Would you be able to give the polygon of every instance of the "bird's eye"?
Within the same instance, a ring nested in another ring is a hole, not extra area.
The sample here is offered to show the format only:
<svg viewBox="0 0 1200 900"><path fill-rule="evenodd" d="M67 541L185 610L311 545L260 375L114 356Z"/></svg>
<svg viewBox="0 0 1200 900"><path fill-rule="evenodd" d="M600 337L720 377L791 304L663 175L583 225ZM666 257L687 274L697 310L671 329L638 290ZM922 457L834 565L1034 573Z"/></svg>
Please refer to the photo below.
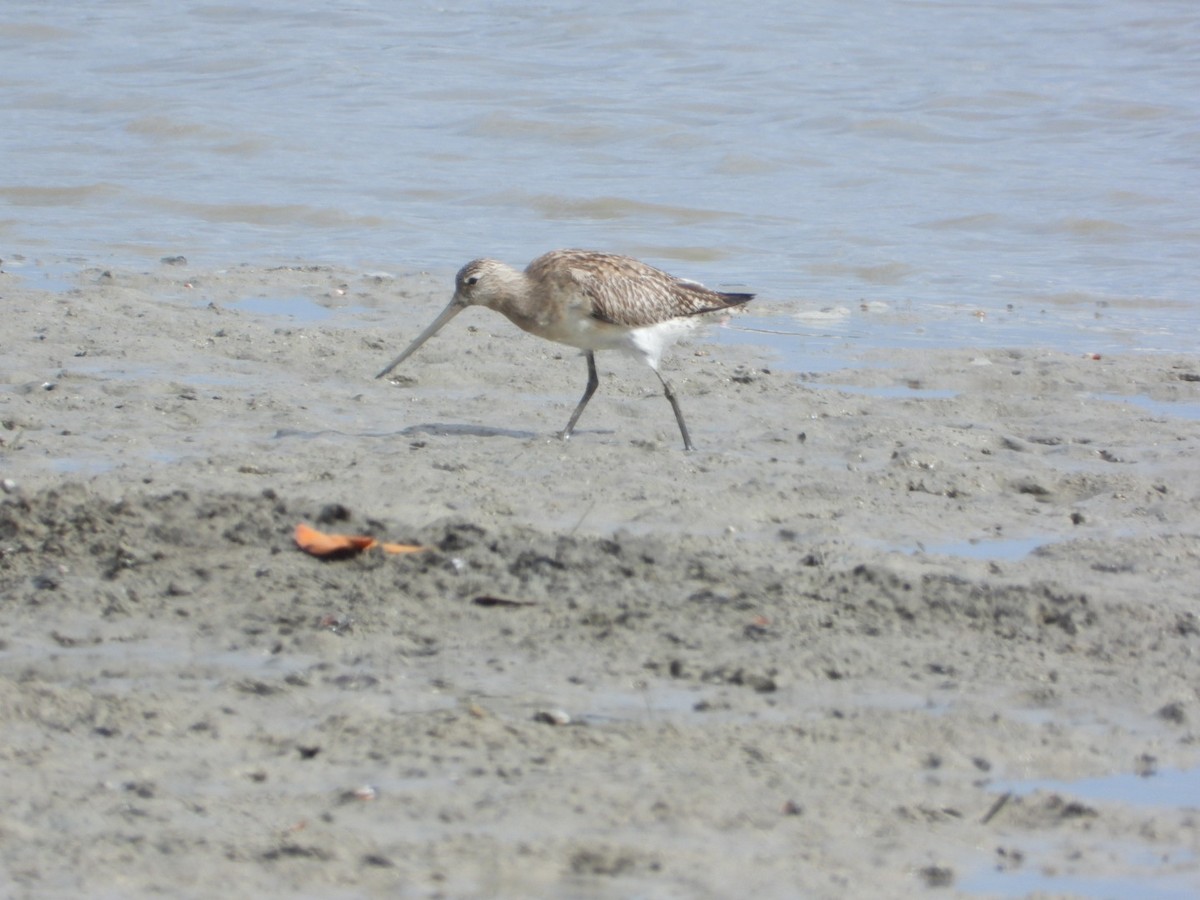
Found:
<svg viewBox="0 0 1200 900"><path fill-rule="evenodd" d="M467 285L476 285L479 279L478 276L471 276L464 280Z"/></svg>

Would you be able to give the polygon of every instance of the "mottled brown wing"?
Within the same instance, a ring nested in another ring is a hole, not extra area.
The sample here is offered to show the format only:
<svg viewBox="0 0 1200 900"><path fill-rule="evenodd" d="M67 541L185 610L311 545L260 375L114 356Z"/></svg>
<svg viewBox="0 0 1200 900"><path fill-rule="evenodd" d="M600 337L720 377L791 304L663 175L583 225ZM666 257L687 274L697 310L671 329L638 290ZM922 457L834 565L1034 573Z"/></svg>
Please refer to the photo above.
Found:
<svg viewBox="0 0 1200 900"><path fill-rule="evenodd" d="M682 280L631 257L594 251L558 250L547 254L531 263L530 270L553 270L555 277L569 279L577 293L591 304L589 314L596 319L625 327L643 327L671 319L697 315L722 309L748 301L753 295L718 293L693 282Z"/></svg>

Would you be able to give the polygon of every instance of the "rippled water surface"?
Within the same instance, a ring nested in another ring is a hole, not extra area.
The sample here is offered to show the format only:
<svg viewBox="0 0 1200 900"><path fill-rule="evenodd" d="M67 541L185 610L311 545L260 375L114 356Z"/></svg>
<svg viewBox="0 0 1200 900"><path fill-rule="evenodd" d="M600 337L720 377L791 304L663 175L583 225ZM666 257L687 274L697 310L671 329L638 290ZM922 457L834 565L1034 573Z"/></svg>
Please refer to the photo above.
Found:
<svg viewBox="0 0 1200 900"><path fill-rule="evenodd" d="M43 259L146 266L178 253L195 265L304 261L448 273L470 257L487 254L521 264L549 247L584 246L628 252L713 284L751 287L764 299L808 309L872 301L948 324L943 343L983 321L1031 323L1003 333L1003 343L1056 343L1058 333L1100 330L1096 342L1142 349L1194 350L1200 321L1200 5L1191 0L948 2L605 4L313 2L272 0L241 4L123 0L61 5L9 0L0 11L0 255L8 272L33 271Z"/></svg>

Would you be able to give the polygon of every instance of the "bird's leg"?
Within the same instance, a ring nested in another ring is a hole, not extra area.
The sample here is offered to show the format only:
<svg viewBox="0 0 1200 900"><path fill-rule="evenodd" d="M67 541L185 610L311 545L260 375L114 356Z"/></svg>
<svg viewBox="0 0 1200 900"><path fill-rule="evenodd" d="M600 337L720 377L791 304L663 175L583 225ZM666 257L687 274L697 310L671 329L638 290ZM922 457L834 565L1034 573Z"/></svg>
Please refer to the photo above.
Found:
<svg viewBox="0 0 1200 900"><path fill-rule="evenodd" d="M653 368L663 386L665 395L671 406L678 424L683 440L685 450L690 451L695 449L690 440L689 434L680 408L671 386L665 377L664 378L657 368Z"/></svg>
<svg viewBox="0 0 1200 900"><path fill-rule="evenodd" d="M586 355L588 370L588 382L582 397L570 418L565 428L558 436L563 440L569 439L572 434L576 424L587 404L598 387L598 378L593 351L587 350Z"/></svg>

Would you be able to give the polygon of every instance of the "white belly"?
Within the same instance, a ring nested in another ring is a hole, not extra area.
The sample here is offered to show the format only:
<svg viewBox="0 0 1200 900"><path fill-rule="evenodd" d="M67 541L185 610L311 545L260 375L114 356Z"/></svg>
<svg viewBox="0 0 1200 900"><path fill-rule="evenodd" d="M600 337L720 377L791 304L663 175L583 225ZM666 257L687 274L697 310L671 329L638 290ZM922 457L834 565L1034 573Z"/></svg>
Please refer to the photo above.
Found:
<svg viewBox="0 0 1200 900"><path fill-rule="evenodd" d="M621 350L645 361L656 369L664 349L685 333L693 329L698 323L695 319L687 318L673 319L647 326L632 328L611 324L590 317L565 319L548 326L541 325L524 329L544 338L584 350Z"/></svg>

